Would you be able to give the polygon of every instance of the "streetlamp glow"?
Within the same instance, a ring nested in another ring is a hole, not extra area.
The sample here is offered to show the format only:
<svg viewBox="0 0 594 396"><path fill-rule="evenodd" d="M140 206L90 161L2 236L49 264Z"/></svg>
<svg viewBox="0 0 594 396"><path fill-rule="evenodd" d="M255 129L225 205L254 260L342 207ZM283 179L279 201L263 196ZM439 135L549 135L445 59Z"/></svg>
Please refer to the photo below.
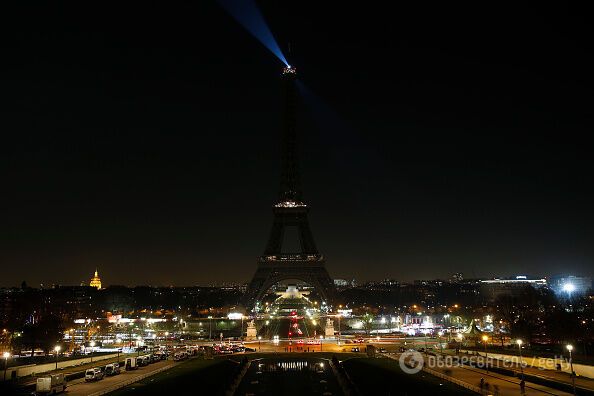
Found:
<svg viewBox="0 0 594 396"><path fill-rule="evenodd" d="M575 378L575 373L573 367L573 361L572 356L573 346L570 344L569 343L566 347L569 352L570 357L569 358L571 372L572 384L573 390L573 394L576 395Z"/></svg>
<svg viewBox="0 0 594 396"><path fill-rule="evenodd" d="M489 338L487 335L483 335L482 338L484 344L485 358L485 366L487 373L489 372L488 363L487 343L487 342Z"/></svg>
<svg viewBox="0 0 594 396"><path fill-rule="evenodd" d="M6 381L7 365L7 361L10 356L10 353L8 352L4 352L3 355L4 360L5 358L4 381Z"/></svg>
<svg viewBox="0 0 594 396"><path fill-rule="evenodd" d="M91 364L93 360L93 354L95 345L96 345L95 341L91 341L90 343L91 349Z"/></svg>
<svg viewBox="0 0 594 396"><path fill-rule="evenodd" d="M517 339L516 343L517 343L519 350L520 362L521 374L521 378L523 382L524 380L523 364L522 357L522 346L523 342L521 339Z"/></svg>
<svg viewBox="0 0 594 396"><path fill-rule="evenodd" d="M56 363L55 368L57 371L58 367L58 359L60 348L61 350L60 346L55 346L54 349L56 357Z"/></svg>

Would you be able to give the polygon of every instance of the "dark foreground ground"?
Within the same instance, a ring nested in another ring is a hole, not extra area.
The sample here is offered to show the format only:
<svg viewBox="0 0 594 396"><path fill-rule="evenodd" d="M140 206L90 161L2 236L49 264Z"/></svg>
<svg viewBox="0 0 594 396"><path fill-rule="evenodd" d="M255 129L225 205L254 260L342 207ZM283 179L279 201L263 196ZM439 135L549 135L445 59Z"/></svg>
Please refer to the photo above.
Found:
<svg viewBox="0 0 594 396"><path fill-rule="evenodd" d="M222 395L231 379L237 371L238 361L246 355L251 359L267 359L267 361L286 362L311 359L330 359L333 354L295 354L284 354L261 354L239 355L209 360L190 360L170 370L129 386L111 394L116 395L131 395L197 394ZM473 393L455 385L443 381L435 377L422 373L411 375L406 374L401 371L396 361L379 358L374 359L363 357L359 354L346 353L337 355L362 395L469 395ZM321 394L330 390L332 394L338 395L342 393L337 387L331 371L327 370L323 373L281 371L264 373L266 380L248 387L244 386L256 380L260 375L254 367L246 376L238 390L237 394L242 396L247 393L264 394L272 394L269 387L282 384L278 389L286 387L295 391L300 390L299 394ZM263 384L268 384L265 388Z"/></svg>
<svg viewBox="0 0 594 396"><path fill-rule="evenodd" d="M390 359L380 358L358 358L345 360L343 365L351 379L355 384L362 395L387 396L393 396L400 395L404 396L413 395L473 395L476 394L463 388L422 372L412 375L404 373L398 366L398 362Z"/></svg>
<svg viewBox="0 0 594 396"><path fill-rule="evenodd" d="M127 387L109 394L112 395L180 395L189 394L222 395L236 370L238 365L236 362L226 359L213 359L209 360L193 359L171 369L133 384Z"/></svg>
<svg viewBox="0 0 594 396"><path fill-rule="evenodd" d="M157 395L192 394L223 395L228 385L236 373L241 359L245 357L256 360L245 377L236 394L242 396L249 393L261 395L284 394L327 394L338 395L343 394L327 365L323 370L286 371L280 370L276 372L269 367L256 370L259 358L264 363L284 363L307 360L310 364L332 358L333 353L289 353L263 354L237 355L208 360L194 359L184 362L178 366L112 393L110 395ZM361 395L391 395L455 395L474 394L464 389L423 373L409 375L402 372L395 361L382 358L366 358L362 354L342 353L336 354ZM0 389L0 394L15 394L12 389Z"/></svg>

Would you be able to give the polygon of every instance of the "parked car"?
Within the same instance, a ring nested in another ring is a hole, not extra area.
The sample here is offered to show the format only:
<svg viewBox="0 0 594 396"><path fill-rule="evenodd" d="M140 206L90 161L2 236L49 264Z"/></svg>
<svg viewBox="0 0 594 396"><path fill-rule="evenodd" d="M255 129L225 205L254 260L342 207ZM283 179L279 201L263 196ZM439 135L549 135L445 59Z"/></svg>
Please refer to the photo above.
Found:
<svg viewBox="0 0 594 396"><path fill-rule="evenodd" d="M104 378L104 373L100 368L96 367L97 368L87 369L85 373L85 381L87 382L100 380Z"/></svg>
<svg viewBox="0 0 594 396"><path fill-rule="evenodd" d="M120 368L119 363L113 363L105 366L105 368L104 372L106 376L111 376L120 374Z"/></svg>
<svg viewBox="0 0 594 396"><path fill-rule="evenodd" d="M141 356L137 357L137 366L140 367L146 366L149 364L148 359L146 356Z"/></svg>

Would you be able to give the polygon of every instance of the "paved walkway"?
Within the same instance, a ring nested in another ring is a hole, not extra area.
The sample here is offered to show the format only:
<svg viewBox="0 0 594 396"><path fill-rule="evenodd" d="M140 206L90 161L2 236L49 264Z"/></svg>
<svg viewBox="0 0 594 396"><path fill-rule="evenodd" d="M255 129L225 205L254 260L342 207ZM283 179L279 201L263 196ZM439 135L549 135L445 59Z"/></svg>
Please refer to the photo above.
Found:
<svg viewBox="0 0 594 396"><path fill-rule="evenodd" d="M450 376L458 380L474 386L479 386L482 378L484 378L486 384L488 384L488 389L485 385L488 394L495 395L521 395L520 380L514 377L507 376L490 372L488 373L484 370L471 368L464 366L453 365L449 367L441 367L437 364L431 364L436 361L426 359L427 366L431 369L445 375ZM525 395L530 396L554 395L565 396L571 396L571 394L544 386L528 382L526 382L525 391ZM391 359L398 359L401 354L388 354Z"/></svg>

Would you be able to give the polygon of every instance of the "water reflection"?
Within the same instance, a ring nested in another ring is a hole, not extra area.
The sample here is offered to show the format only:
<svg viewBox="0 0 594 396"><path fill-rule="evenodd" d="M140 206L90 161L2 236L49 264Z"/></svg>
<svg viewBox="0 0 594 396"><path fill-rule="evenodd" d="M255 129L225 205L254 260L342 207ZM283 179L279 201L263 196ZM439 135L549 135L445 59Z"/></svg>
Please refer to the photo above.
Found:
<svg viewBox="0 0 594 396"><path fill-rule="evenodd" d="M313 363L305 360L290 360L288 361L268 361L264 363L259 363L258 366L260 371L267 372L272 372L281 371L285 372L292 371L303 371L307 370L312 371L317 371L324 368L324 362L317 362Z"/></svg>

